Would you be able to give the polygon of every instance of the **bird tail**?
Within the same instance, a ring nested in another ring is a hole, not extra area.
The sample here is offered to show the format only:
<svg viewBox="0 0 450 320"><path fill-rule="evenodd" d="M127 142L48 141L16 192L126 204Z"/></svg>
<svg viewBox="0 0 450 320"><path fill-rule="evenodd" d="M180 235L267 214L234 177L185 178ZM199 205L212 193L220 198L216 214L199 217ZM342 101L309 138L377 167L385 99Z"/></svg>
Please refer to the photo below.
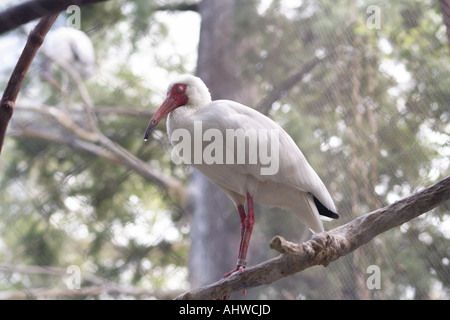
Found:
<svg viewBox="0 0 450 320"><path fill-rule="evenodd" d="M334 219L338 219L339 217L339 215L335 212L331 210L326 207L313 195L314 203L316 206L320 215L328 217Z"/></svg>
<svg viewBox="0 0 450 320"><path fill-rule="evenodd" d="M314 200L314 196L309 193L300 192L300 199L296 203L295 207L289 209L294 212L307 227L314 233L319 233L324 231L323 223L319 215L319 212Z"/></svg>

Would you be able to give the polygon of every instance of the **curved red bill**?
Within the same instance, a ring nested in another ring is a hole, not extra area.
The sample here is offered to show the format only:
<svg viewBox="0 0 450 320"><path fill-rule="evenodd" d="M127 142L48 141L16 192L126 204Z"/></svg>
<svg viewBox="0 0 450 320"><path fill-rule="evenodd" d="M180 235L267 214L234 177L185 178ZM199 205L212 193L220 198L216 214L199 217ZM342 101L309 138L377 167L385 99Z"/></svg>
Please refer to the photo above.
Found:
<svg viewBox="0 0 450 320"><path fill-rule="evenodd" d="M144 142L148 140L150 134L156 125L172 111L180 105L178 100L169 95L163 103L156 112L149 123L145 132L144 138Z"/></svg>

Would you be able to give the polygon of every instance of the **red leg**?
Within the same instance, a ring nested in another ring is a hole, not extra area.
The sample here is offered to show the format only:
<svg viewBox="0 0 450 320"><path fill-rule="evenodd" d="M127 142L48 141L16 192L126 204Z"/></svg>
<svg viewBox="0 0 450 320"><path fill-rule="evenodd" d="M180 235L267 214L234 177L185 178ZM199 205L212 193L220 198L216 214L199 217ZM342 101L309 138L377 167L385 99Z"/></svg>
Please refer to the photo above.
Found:
<svg viewBox="0 0 450 320"><path fill-rule="evenodd" d="M247 214L244 221L245 230L244 235L244 241L242 247L242 252L240 252L239 260L240 259L244 261L246 260L246 258L248 249L255 219L254 208L253 203L253 199L247 192Z"/></svg>
<svg viewBox="0 0 450 320"><path fill-rule="evenodd" d="M236 268L229 272L225 274L223 278L227 278L234 273L239 271L243 272L246 265L246 258L251 236L255 219L254 209L253 202L253 198L247 192L247 215L242 205L238 205L238 211L240 216L241 226L241 238L237 263ZM245 289L243 293L245 296ZM226 299L226 297L223 298Z"/></svg>
<svg viewBox="0 0 450 320"><path fill-rule="evenodd" d="M246 216L245 209L243 205L238 205L237 208L239 213L241 225L241 238L239 248L238 260L239 259L241 259L244 242L244 236L246 227L245 226L245 222ZM223 278L227 278L228 277L232 274L238 271L242 271L246 267L239 264L239 260L236 266L236 268L229 272L224 275Z"/></svg>
<svg viewBox="0 0 450 320"><path fill-rule="evenodd" d="M246 216L245 209L243 205L238 205L237 208L239 213L241 226L241 238L240 242L239 251L238 257L240 257L242 255L243 245L243 241L245 230L245 220Z"/></svg>

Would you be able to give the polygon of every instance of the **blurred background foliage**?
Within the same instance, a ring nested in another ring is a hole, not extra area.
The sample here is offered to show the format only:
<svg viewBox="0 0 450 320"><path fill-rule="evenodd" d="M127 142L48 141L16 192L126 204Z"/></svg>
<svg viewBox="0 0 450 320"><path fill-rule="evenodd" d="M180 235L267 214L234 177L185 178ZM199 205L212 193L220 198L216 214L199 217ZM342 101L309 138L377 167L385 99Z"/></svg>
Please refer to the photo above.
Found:
<svg viewBox="0 0 450 320"><path fill-rule="evenodd" d="M61 85L58 89L40 77L42 56L36 58L20 95L0 163L0 297L14 297L15 292L26 292L28 298L48 298L34 290L49 288L66 290L67 266L77 265L82 272L82 288L100 284L106 288L117 286L136 290L69 293L49 296L67 298L169 298L190 288L187 274L204 270L188 270L190 252L192 216L188 190L191 168L174 165L170 159L170 148L163 124L159 126L150 141L143 143L143 134L150 117L165 97L165 88L174 74L196 72L202 13L209 4L192 1L123 0L110 1L81 9L81 28L93 41L96 57L96 74L80 84L63 68L54 65L52 75ZM264 98L278 89L281 97L261 111L279 123L290 134L327 185L337 204L342 219L324 224L330 229L406 196L447 176L450 171L450 76L449 44L438 1L335 1L229 0L226 4L233 7L231 47L236 57L233 68L250 93L251 106L260 106ZM273 284L248 291L248 298L295 299L448 299L450 295L450 223L448 202L431 212L381 235L364 247L325 268L315 267ZM277 255L267 247L271 237L280 234L293 241L306 240L310 235L293 214L258 206L249 264L255 264ZM26 37L23 27L0 37L0 51L10 54L0 69L1 88L5 85ZM150 167L155 175L143 174L120 156L120 148L109 146L111 141ZM90 134L85 139L47 111L53 106ZM381 271L381 290L368 290L366 283L369 265L378 265ZM282 88L283 82L314 60L313 69L304 74L290 87ZM371 28L369 5L380 9L379 28ZM235 234L216 234L224 242L238 235L238 228ZM54 28L64 26L66 14L62 14ZM99 130L107 140L95 140L95 130ZM90 113L95 113L96 129L90 126ZM225 271L232 268L235 257L230 255ZM2 4L2 10L18 1ZM238 223L236 211L232 218Z"/></svg>

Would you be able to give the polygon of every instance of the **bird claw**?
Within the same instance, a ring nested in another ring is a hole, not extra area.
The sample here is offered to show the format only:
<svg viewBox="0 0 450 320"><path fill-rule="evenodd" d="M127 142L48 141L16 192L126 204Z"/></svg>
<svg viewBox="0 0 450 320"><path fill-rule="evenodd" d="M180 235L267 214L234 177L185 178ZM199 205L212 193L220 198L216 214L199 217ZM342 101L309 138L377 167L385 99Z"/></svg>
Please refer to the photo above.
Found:
<svg viewBox="0 0 450 320"><path fill-rule="evenodd" d="M223 278L224 279L236 274L241 273L239 272L244 272L244 267L242 265L238 265L237 267L236 265L236 268L229 272L224 275Z"/></svg>
<svg viewBox="0 0 450 320"><path fill-rule="evenodd" d="M224 279L239 273L243 273L245 269L245 267L241 265L237 265L236 268L229 272L224 275L223 278ZM224 296L223 295L222 300L227 300L228 298L228 296ZM246 294L246 290L243 290L242 294L245 296Z"/></svg>

